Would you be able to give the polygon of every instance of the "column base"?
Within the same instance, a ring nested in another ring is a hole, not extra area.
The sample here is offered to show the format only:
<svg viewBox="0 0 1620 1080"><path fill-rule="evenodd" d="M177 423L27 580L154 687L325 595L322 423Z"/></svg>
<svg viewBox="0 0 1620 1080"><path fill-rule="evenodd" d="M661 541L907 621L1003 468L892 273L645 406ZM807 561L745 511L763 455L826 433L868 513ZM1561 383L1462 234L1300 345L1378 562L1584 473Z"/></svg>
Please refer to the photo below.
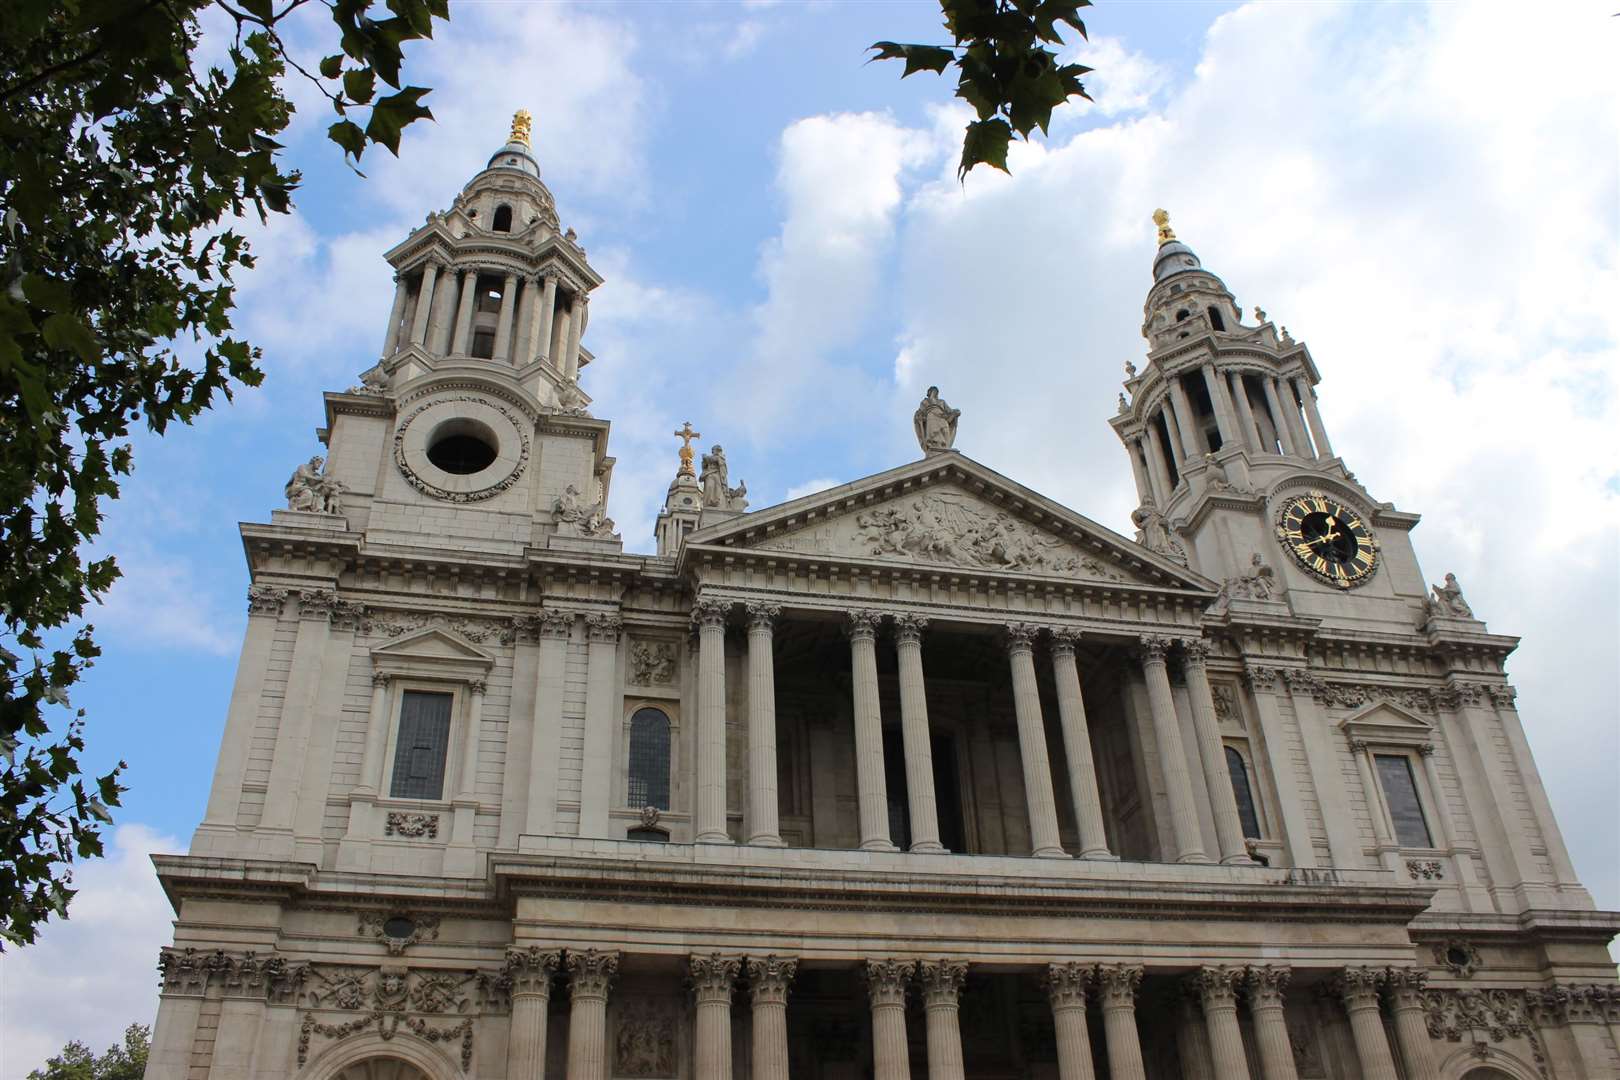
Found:
<svg viewBox="0 0 1620 1080"><path fill-rule="evenodd" d="M713 832L698 835L693 842L701 844L734 845L735 841L726 832Z"/></svg>
<svg viewBox="0 0 1620 1080"><path fill-rule="evenodd" d="M943 844L936 841L925 841L912 844L908 850L912 853L948 853L949 849L945 848Z"/></svg>
<svg viewBox="0 0 1620 1080"><path fill-rule="evenodd" d="M1182 855L1175 860L1177 863L1190 864L1202 864L1209 865L1215 862L1210 857L1202 852L1195 852Z"/></svg>
<svg viewBox="0 0 1620 1080"><path fill-rule="evenodd" d="M1089 861L1108 861L1112 862L1119 861L1120 857L1104 848L1094 850L1082 851L1076 858Z"/></svg>
<svg viewBox="0 0 1620 1080"><path fill-rule="evenodd" d="M757 846L779 848L787 846L780 836L769 834L765 834L758 836L749 838L747 844L751 846Z"/></svg>
<svg viewBox="0 0 1620 1080"><path fill-rule="evenodd" d="M860 845L860 850L867 851L892 852L898 852L900 849L890 841L877 839L863 841Z"/></svg>
<svg viewBox="0 0 1620 1080"><path fill-rule="evenodd" d="M1251 857L1246 854L1227 856L1221 860L1221 865L1240 865L1247 866L1258 865Z"/></svg>
<svg viewBox="0 0 1620 1080"><path fill-rule="evenodd" d="M1038 858L1057 859L1068 859L1069 855L1060 847L1055 847L1051 848L1045 848L1036 850L1032 852L1032 857Z"/></svg>

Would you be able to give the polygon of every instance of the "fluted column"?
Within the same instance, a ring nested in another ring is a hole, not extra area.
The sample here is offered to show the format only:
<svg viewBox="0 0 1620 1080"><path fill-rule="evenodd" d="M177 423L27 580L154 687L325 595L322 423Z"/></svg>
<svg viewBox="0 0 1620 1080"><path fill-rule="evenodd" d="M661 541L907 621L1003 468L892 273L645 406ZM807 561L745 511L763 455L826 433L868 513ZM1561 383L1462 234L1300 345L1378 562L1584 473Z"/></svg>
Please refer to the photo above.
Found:
<svg viewBox="0 0 1620 1080"><path fill-rule="evenodd" d="M555 274L548 273L541 276L544 283L538 309L531 323L529 358L550 358L557 288L557 278Z"/></svg>
<svg viewBox="0 0 1620 1080"><path fill-rule="evenodd" d="M1276 380L1277 392L1285 412L1285 417L1298 453L1303 457L1314 457L1314 450L1302 419L1299 402L1289 381L1279 377Z"/></svg>
<svg viewBox="0 0 1620 1080"><path fill-rule="evenodd" d="M508 949L504 969L511 986L511 1020L507 1051L507 1077L511 1080L544 1080L546 1065L547 1023L552 979L562 961L559 951L543 951L536 947Z"/></svg>
<svg viewBox="0 0 1620 1080"><path fill-rule="evenodd" d="M925 1007L927 1042L928 1080L965 1080L959 1021L959 996L968 968L966 961L941 959L918 962L917 976Z"/></svg>
<svg viewBox="0 0 1620 1080"><path fill-rule="evenodd" d="M396 289L390 313L381 356L385 360L397 350L401 333L405 307L409 297L408 281L403 274L395 273L394 278Z"/></svg>
<svg viewBox="0 0 1620 1080"><path fill-rule="evenodd" d="M1110 1080L1146 1080L1135 1013L1135 999L1143 973L1143 967L1123 965L1103 965L1098 968L1098 984L1103 1016Z"/></svg>
<svg viewBox="0 0 1620 1080"><path fill-rule="evenodd" d="M1177 1006L1177 1020L1175 1033L1180 1069L1178 1080L1215 1080L1201 998L1201 991L1195 978L1183 983Z"/></svg>
<svg viewBox="0 0 1620 1080"><path fill-rule="evenodd" d="M732 1075L731 1032L731 997L733 986L741 965L741 958L714 953L706 956L693 955L689 960L690 977L695 999L695 1033L694 1066L695 1075L710 1080L730 1080Z"/></svg>
<svg viewBox="0 0 1620 1080"><path fill-rule="evenodd" d="M1201 863L1210 861L1202 847L1201 831L1196 814L1190 781L1166 666L1166 655L1170 646L1170 638L1154 635L1143 635L1140 639L1140 659L1147 687L1160 768L1163 774L1171 813L1173 834L1177 849L1175 861Z"/></svg>
<svg viewBox="0 0 1620 1080"><path fill-rule="evenodd" d="M1198 460L1208 448L1180 374L1168 376L1169 396L1178 427L1185 460Z"/></svg>
<svg viewBox="0 0 1620 1080"><path fill-rule="evenodd" d="M1167 437L1166 444L1177 470L1182 469L1186 458L1183 448L1184 444L1181 433L1180 422L1170 397L1166 396L1162 402L1161 414L1164 420Z"/></svg>
<svg viewBox="0 0 1620 1080"><path fill-rule="evenodd" d="M1434 1060L1422 1001L1427 974L1416 968L1389 969L1386 979L1386 990L1393 1018L1395 1032L1406 1080L1438 1080L1439 1073Z"/></svg>
<svg viewBox="0 0 1620 1080"><path fill-rule="evenodd" d="M1304 376L1295 376L1294 386L1304 407L1306 420L1317 451L1317 456L1321 458L1332 458L1334 454L1318 409L1318 404L1314 389Z"/></svg>
<svg viewBox="0 0 1620 1080"><path fill-rule="evenodd" d="M851 645L852 681L861 849L895 851L889 830L884 754L875 652L876 616L869 612L855 610L847 613L847 631Z"/></svg>
<svg viewBox="0 0 1620 1080"><path fill-rule="evenodd" d="M779 827L778 767L773 644L773 625L780 612L779 605L751 602L746 605L748 620L748 715L749 759L747 826L749 845L784 846Z"/></svg>
<svg viewBox="0 0 1620 1080"><path fill-rule="evenodd" d="M931 753L931 739L921 654L921 637L928 620L918 616L902 614L894 616L903 737L911 835L910 850L920 852L937 852L945 850L939 838L938 818Z"/></svg>
<svg viewBox="0 0 1620 1080"><path fill-rule="evenodd" d="M1142 503L1151 499L1156 501L1160 496L1154 489L1147 469L1142 436L1136 436L1126 440L1126 446L1139 494L1138 502Z"/></svg>
<svg viewBox="0 0 1620 1080"><path fill-rule="evenodd" d="M1013 695L1034 857L1066 858L1060 839L1051 772L1033 656L1033 639L1038 629L1030 624L1010 623L1006 625L1006 644L1011 668Z"/></svg>
<svg viewBox="0 0 1620 1080"><path fill-rule="evenodd" d="M1285 1019L1284 993L1291 974L1288 968L1272 966L1255 966L1247 970L1245 984L1261 1072L1261 1080L1298 1080L1293 1054Z"/></svg>
<svg viewBox="0 0 1620 1080"><path fill-rule="evenodd" d="M1209 1039L1215 1080L1249 1080L1248 1065L1237 1014L1237 994L1242 984L1244 969L1221 966L1203 967L1196 976Z"/></svg>
<svg viewBox="0 0 1620 1080"><path fill-rule="evenodd" d="M1087 992L1093 973L1091 966L1069 962L1049 964L1045 981L1053 1014L1060 1080L1095 1080L1087 1017Z"/></svg>
<svg viewBox="0 0 1620 1080"><path fill-rule="evenodd" d="M440 267L436 262L429 261L424 267L410 333L410 343L420 346L425 343L434 296L434 292Z"/></svg>
<svg viewBox="0 0 1620 1080"><path fill-rule="evenodd" d="M1211 804L1221 863L1226 864L1251 864L1244 841L1243 830L1221 739L1206 667L1209 643L1200 639L1183 639L1182 644L1183 669L1187 686L1200 759Z"/></svg>
<svg viewBox="0 0 1620 1080"><path fill-rule="evenodd" d="M1154 477L1159 493L1156 502L1161 506L1167 506L1176 486L1172 481L1165 455L1165 449L1159 433L1157 424L1150 421L1146 427L1146 435L1149 452L1148 459L1150 474Z"/></svg>
<svg viewBox="0 0 1620 1080"><path fill-rule="evenodd" d="M726 816L726 751L725 628L730 602L700 599L694 606L692 619L699 629L699 665L697 755L697 785L695 840L700 843L731 843Z"/></svg>
<svg viewBox="0 0 1620 1080"><path fill-rule="evenodd" d="M1292 432L1292 426L1283 412L1280 398L1274 377L1262 376L1261 381L1276 435L1281 445L1282 453L1291 455L1302 452L1296 448Z"/></svg>
<svg viewBox="0 0 1620 1080"><path fill-rule="evenodd" d="M1229 384L1230 396L1236 407L1242 433L1244 444L1254 451L1259 452L1264 450L1262 437L1248 395L1247 388L1241 372L1231 372Z"/></svg>
<svg viewBox="0 0 1620 1080"><path fill-rule="evenodd" d="M493 360L510 360L512 335L517 302L518 274L509 271L504 279L501 304L498 314L496 336L493 353Z"/></svg>
<svg viewBox="0 0 1620 1080"><path fill-rule="evenodd" d="M797 961L769 955L763 957L749 957L746 962L752 1005L752 1080L789 1080L789 1057L786 1018L786 1005L789 988L796 974Z"/></svg>
<svg viewBox="0 0 1620 1080"><path fill-rule="evenodd" d="M438 355L447 354L456 313L457 285L455 269L445 266L439 275L430 313L427 336L427 349Z"/></svg>
<svg viewBox="0 0 1620 1080"><path fill-rule="evenodd" d="M570 1016L566 1080L608 1080L607 1058L606 1007L609 988L618 970L619 954L588 949L582 952L568 951L565 964L570 976Z"/></svg>
<svg viewBox="0 0 1620 1080"><path fill-rule="evenodd" d="M1241 437L1231 403L1228 399L1224 379L1216 370L1212 361L1201 365L1201 373L1207 388L1224 448L1240 445Z"/></svg>
<svg viewBox="0 0 1620 1080"><path fill-rule="evenodd" d="M1366 968L1346 968L1337 978L1335 986L1346 1008L1363 1080L1396 1080L1397 1074L1379 1011L1378 994L1384 975L1381 970Z"/></svg>
<svg viewBox="0 0 1620 1080"><path fill-rule="evenodd" d="M579 351L585 323L588 295L582 290L574 295L571 305L563 365L561 370L567 379L577 379L579 364Z"/></svg>
<svg viewBox="0 0 1620 1080"><path fill-rule="evenodd" d="M462 286L457 311L452 347L453 354L464 355L469 351L471 327L475 306L478 271L474 268L468 267L462 271Z"/></svg>
<svg viewBox="0 0 1620 1080"><path fill-rule="evenodd" d="M1108 860L1117 858L1108 848L1096 773L1075 652L1080 631L1055 628L1051 633L1053 672L1068 771L1069 783L1080 840L1079 858Z"/></svg>
<svg viewBox="0 0 1620 1080"><path fill-rule="evenodd" d="M905 1001L907 985L915 969L914 962L885 959L866 961L865 968L872 1015L872 1037L874 1060L874 1080L910 1080L908 1043L905 1020Z"/></svg>

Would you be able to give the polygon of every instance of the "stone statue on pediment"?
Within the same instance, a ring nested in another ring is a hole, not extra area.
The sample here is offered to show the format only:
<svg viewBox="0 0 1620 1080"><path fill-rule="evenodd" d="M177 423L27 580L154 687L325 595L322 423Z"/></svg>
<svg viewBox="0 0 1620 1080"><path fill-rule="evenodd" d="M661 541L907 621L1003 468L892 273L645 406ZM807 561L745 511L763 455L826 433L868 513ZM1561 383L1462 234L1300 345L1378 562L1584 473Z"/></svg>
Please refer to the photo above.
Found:
<svg viewBox="0 0 1620 1080"><path fill-rule="evenodd" d="M556 525L558 536L604 539L619 539L613 519L607 517L601 500L587 502L585 498L575 485L569 484L553 503L553 519Z"/></svg>
<svg viewBox="0 0 1620 1080"><path fill-rule="evenodd" d="M735 511L745 510L748 506L746 482L742 482L736 487L729 486L728 466L723 448L718 444L702 457L702 468L699 479L704 505L713 508Z"/></svg>
<svg viewBox="0 0 1620 1080"><path fill-rule="evenodd" d="M951 408L940 396L938 386L930 386L914 414L914 429L921 448L927 456L952 449L957 432L960 410Z"/></svg>
<svg viewBox="0 0 1620 1080"><path fill-rule="evenodd" d="M318 454L297 468L283 488L289 510L334 515L341 513L341 498L347 487L340 481L324 472L324 459Z"/></svg>
<svg viewBox="0 0 1620 1080"><path fill-rule="evenodd" d="M1434 596L1431 606L1431 613L1447 617L1471 619L1475 617L1463 594L1455 574L1449 572L1445 575L1444 584L1431 586Z"/></svg>
<svg viewBox="0 0 1620 1080"><path fill-rule="evenodd" d="M1132 514L1132 522L1138 527L1137 540L1144 546L1185 566L1188 560L1185 548L1171 534L1167 521L1150 498L1144 501Z"/></svg>
<svg viewBox="0 0 1620 1080"><path fill-rule="evenodd" d="M1265 601L1274 598L1278 588L1274 569L1257 552L1252 554L1249 573L1228 577L1222 587L1221 594L1224 599L1248 599Z"/></svg>
<svg viewBox="0 0 1620 1080"><path fill-rule="evenodd" d="M569 379L564 381L557 391L557 398L558 408L564 415L588 417L586 397L575 379Z"/></svg>

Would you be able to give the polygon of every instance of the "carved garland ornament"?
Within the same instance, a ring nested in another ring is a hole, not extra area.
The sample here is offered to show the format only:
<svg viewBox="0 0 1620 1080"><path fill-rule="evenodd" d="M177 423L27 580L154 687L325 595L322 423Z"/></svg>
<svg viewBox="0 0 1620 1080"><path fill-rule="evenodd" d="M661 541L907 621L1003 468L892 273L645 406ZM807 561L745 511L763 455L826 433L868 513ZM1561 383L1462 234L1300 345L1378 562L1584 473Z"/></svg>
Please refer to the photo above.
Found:
<svg viewBox="0 0 1620 1080"><path fill-rule="evenodd" d="M410 483L420 491L432 497L456 503L471 503L491 498L512 487L523 474L530 457L530 441L524 430L524 425L509 409L484 397L464 394L454 396L436 397L413 410L400 424L394 435L394 455L397 467ZM450 402L465 402L478 404L497 411L511 424L519 442L518 460L510 472L496 482L483 488L464 492L451 491L435 485L415 472L408 462L406 452L406 437L411 424L425 411Z"/></svg>
<svg viewBox="0 0 1620 1080"><path fill-rule="evenodd" d="M438 835L440 818L438 814L398 811L391 811L386 814L385 825L385 836L399 836L409 838L437 839Z"/></svg>
<svg viewBox="0 0 1620 1080"><path fill-rule="evenodd" d="M461 1014L474 1007L468 984L477 987L482 1008L505 1004L501 988L506 984L501 973L384 968L366 969L316 967L314 971L321 983L309 995L310 1010L305 1012L300 1025L297 1056L298 1066L306 1065L314 1036L340 1040L373 1028L384 1041L392 1040L402 1028L429 1043L459 1043L461 1065L464 1070L471 1067L473 1053L474 1017L467 1017L456 1024L435 1024L424 1015ZM346 1020L327 1022L317 1019L315 1009L363 1011L363 1015Z"/></svg>

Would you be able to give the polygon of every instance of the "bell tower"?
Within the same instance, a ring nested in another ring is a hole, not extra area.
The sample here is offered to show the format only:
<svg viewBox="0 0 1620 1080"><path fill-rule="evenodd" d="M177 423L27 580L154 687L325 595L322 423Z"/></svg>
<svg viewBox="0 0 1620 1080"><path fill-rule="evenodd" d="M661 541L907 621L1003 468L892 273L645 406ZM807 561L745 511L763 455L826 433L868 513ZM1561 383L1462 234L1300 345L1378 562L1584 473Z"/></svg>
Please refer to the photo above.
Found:
<svg viewBox="0 0 1620 1080"><path fill-rule="evenodd" d="M363 376L368 387L397 386L449 364L472 362L505 370L543 405L569 411L589 403L578 387L579 371L593 359L581 343L589 320L589 293L603 281L590 265L573 229L562 230L553 197L541 178L541 169L531 147L531 116L521 109L514 117L508 139L455 198L448 211L429 213L425 222L384 256L395 269L396 290L378 365Z"/></svg>
<svg viewBox="0 0 1620 1080"><path fill-rule="evenodd" d="M1234 294L1175 233L1164 210L1153 213L1159 239L1141 328L1149 349L1142 369L1127 361L1125 387L1111 424L1128 451L1141 502L1133 517L1143 543L1224 584L1228 598L1289 605L1295 616L1392 624L1408 631L1422 621L1427 592L1407 535L1419 518L1372 498L1335 453L1318 407L1316 389L1321 377L1307 347L1255 308L1253 325L1246 325Z"/></svg>

